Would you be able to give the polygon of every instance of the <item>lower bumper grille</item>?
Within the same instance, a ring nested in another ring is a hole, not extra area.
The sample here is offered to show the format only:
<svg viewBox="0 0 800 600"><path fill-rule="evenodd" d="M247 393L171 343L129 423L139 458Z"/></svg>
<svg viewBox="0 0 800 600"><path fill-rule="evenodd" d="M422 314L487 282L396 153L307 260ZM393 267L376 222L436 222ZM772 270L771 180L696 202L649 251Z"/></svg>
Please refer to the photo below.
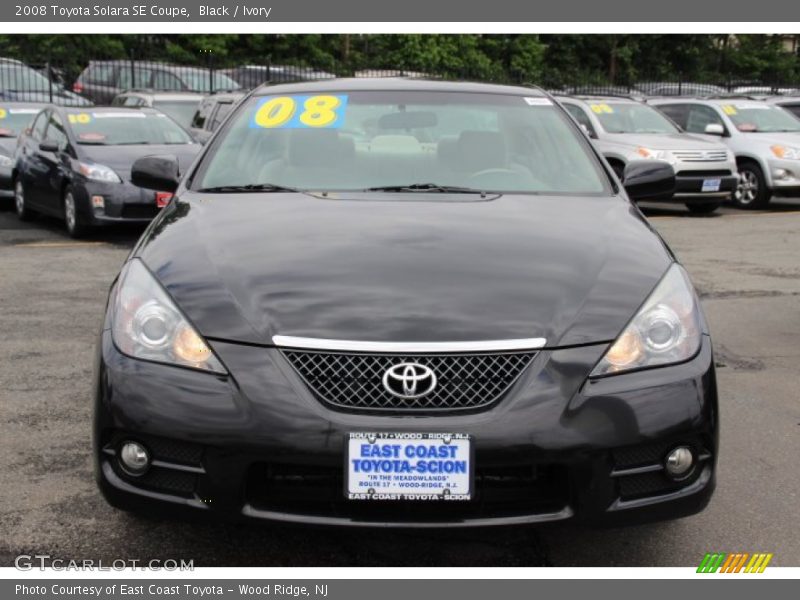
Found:
<svg viewBox="0 0 800 600"><path fill-rule="evenodd" d="M160 209L154 204L124 204L122 208L120 216L123 218L134 219L152 219L157 215Z"/></svg>
<svg viewBox="0 0 800 600"><path fill-rule="evenodd" d="M341 467L276 464L259 464L252 467L248 476L246 496L249 504L258 510L391 522L453 521L486 517L505 517L556 512L563 509L569 502L569 488L566 468L558 466L537 466L531 465L479 468L475 474L473 499L468 501L354 501L346 499L344 493L344 480Z"/></svg>
<svg viewBox="0 0 800 600"><path fill-rule="evenodd" d="M484 408L496 402L511 386L535 357L536 352L476 354L451 354L403 355L284 350L283 354L319 400L340 408L364 410L442 411ZM388 392L383 385L384 374L394 365L413 363L429 368L435 375L435 389L422 397L399 397Z"/></svg>

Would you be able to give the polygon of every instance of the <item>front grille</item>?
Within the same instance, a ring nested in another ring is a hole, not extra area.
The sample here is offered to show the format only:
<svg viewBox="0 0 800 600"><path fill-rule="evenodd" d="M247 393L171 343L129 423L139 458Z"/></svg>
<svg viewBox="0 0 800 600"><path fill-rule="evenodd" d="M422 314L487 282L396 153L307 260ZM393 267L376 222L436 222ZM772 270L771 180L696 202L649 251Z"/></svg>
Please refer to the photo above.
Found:
<svg viewBox="0 0 800 600"><path fill-rule="evenodd" d="M246 501L256 509L298 514L339 517L366 520L400 522L455 521L461 519L539 514L561 511L569 502L569 484L566 467L557 465L542 465L486 466L476 468L472 500L447 502L406 500L400 501L350 500L344 494L344 475L342 466L271 464L262 463L251 466L246 483Z"/></svg>
<svg viewBox="0 0 800 600"><path fill-rule="evenodd" d="M314 351L293 351L285 350L283 354L319 400L339 408L359 410L447 411L484 408L499 400L531 362L536 352L517 353L404 355L341 353ZM427 395L416 398L397 397L386 391L382 382L384 374L392 366L409 362L426 366L435 373L437 383L435 389Z"/></svg>
<svg viewBox="0 0 800 600"><path fill-rule="evenodd" d="M715 151L704 151L700 150L696 151L690 151L672 151L672 154L677 160L685 162L717 162L726 161L728 157L727 151L723 150Z"/></svg>

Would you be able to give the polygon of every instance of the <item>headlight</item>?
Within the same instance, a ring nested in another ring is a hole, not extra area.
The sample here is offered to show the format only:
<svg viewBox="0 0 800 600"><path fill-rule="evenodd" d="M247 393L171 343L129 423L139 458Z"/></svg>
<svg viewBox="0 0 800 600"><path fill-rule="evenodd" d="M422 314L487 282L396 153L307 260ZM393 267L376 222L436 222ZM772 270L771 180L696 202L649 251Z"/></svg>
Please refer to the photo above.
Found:
<svg viewBox="0 0 800 600"><path fill-rule="evenodd" d="M653 150L643 147L636 147L636 153L643 158L647 159L651 159L664 160L667 155L666 151L659 151Z"/></svg>
<svg viewBox="0 0 800 600"><path fill-rule="evenodd" d="M196 332L164 290L141 262L135 258L123 269L112 302L112 334L114 342L121 352L131 357L222 373L227 372L203 338Z"/></svg>
<svg viewBox="0 0 800 600"><path fill-rule="evenodd" d="M673 264L643 305L592 371L591 376L609 375L634 369L667 365L688 360L698 352L701 341L700 315L692 285L684 269L679 264Z"/></svg>
<svg viewBox="0 0 800 600"><path fill-rule="evenodd" d="M646 159L661 160L674 165L675 160L669 151L659 150L654 150L643 147L637 147L635 152L640 157Z"/></svg>
<svg viewBox="0 0 800 600"><path fill-rule="evenodd" d="M87 163L79 162L79 172L86 178L91 180L115 183L121 183L121 179L114 170L109 167L99 164Z"/></svg>
<svg viewBox="0 0 800 600"><path fill-rule="evenodd" d="M795 160L800 160L800 148L791 147L780 145L774 145L770 147L772 152L777 158Z"/></svg>
<svg viewBox="0 0 800 600"><path fill-rule="evenodd" d="M0 155L0 167L13 167L14 163L13 159L11 157L4 155Z"/></svg>

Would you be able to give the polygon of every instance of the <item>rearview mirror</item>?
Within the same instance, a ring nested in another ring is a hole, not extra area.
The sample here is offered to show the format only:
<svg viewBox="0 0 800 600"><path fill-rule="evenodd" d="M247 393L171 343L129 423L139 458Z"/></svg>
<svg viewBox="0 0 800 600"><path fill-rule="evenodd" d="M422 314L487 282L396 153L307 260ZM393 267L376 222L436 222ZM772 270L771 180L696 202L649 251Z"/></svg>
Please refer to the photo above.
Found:
<svg viewBox="0 0 800 600"><path fill-rule="evenodd" d="M49 152L54 153L60 150L58 143L54 141L45 139L39 145L39 150L45 152Z"/></svg>
<svg viewBox="0 0 800 600"><path fill-rule="evenodd" d="M386 114L381 116L378 121L378 129L417 129L435 127L438 122L437 116L434 112L426 111L403 111Z"/></svg>
<svg viewBox="0 0 800 600"><path fill-rule="evenodd" d="M704 131L705 134L723 136L725 132L722 124L716 123L710 123L705 126Z"/></svg>
<svg viewBox="0 0 800 600"><path fill-rule="evenodd" d="M630 199L635 201L648 199L657 200L670 199L674 193L676 185L675 173L673 167L667 162L655 160L630 161L625 167L623 177L623 185Z"/></svg>
<svg viewBox="0 0 800 600"><path fill-rule="evenodd" d="M135 186L166 192L174 193L180 183L179 163L176 155L156 155L139 158L133 163L131 173L131 181Z"/></svg>

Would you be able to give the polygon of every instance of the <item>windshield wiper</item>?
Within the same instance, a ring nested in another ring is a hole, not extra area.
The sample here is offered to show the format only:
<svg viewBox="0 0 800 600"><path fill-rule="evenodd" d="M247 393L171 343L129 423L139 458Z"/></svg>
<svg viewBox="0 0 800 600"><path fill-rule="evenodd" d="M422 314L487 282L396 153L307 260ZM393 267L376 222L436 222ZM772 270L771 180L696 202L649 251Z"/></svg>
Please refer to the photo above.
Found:
<svg viewBox="0 0 800 600"><path fill-rule="evenodd" d="M442 185L434 183L416 183L407 185L394 185L371 187L364 190L370 192L429 192L427 191L446 193L468 193L486 195L485 191L473 188L465 187Z"/></svg>
<svg viewBox="0 0 800 600"><path fill-rule="evenodd" d="M197 192L206 193L238 193L261 192L281 192L304 193L304 191L295 188L267 183L259 183L261 184L231 185L218 186L198 189Z"/></svg>

